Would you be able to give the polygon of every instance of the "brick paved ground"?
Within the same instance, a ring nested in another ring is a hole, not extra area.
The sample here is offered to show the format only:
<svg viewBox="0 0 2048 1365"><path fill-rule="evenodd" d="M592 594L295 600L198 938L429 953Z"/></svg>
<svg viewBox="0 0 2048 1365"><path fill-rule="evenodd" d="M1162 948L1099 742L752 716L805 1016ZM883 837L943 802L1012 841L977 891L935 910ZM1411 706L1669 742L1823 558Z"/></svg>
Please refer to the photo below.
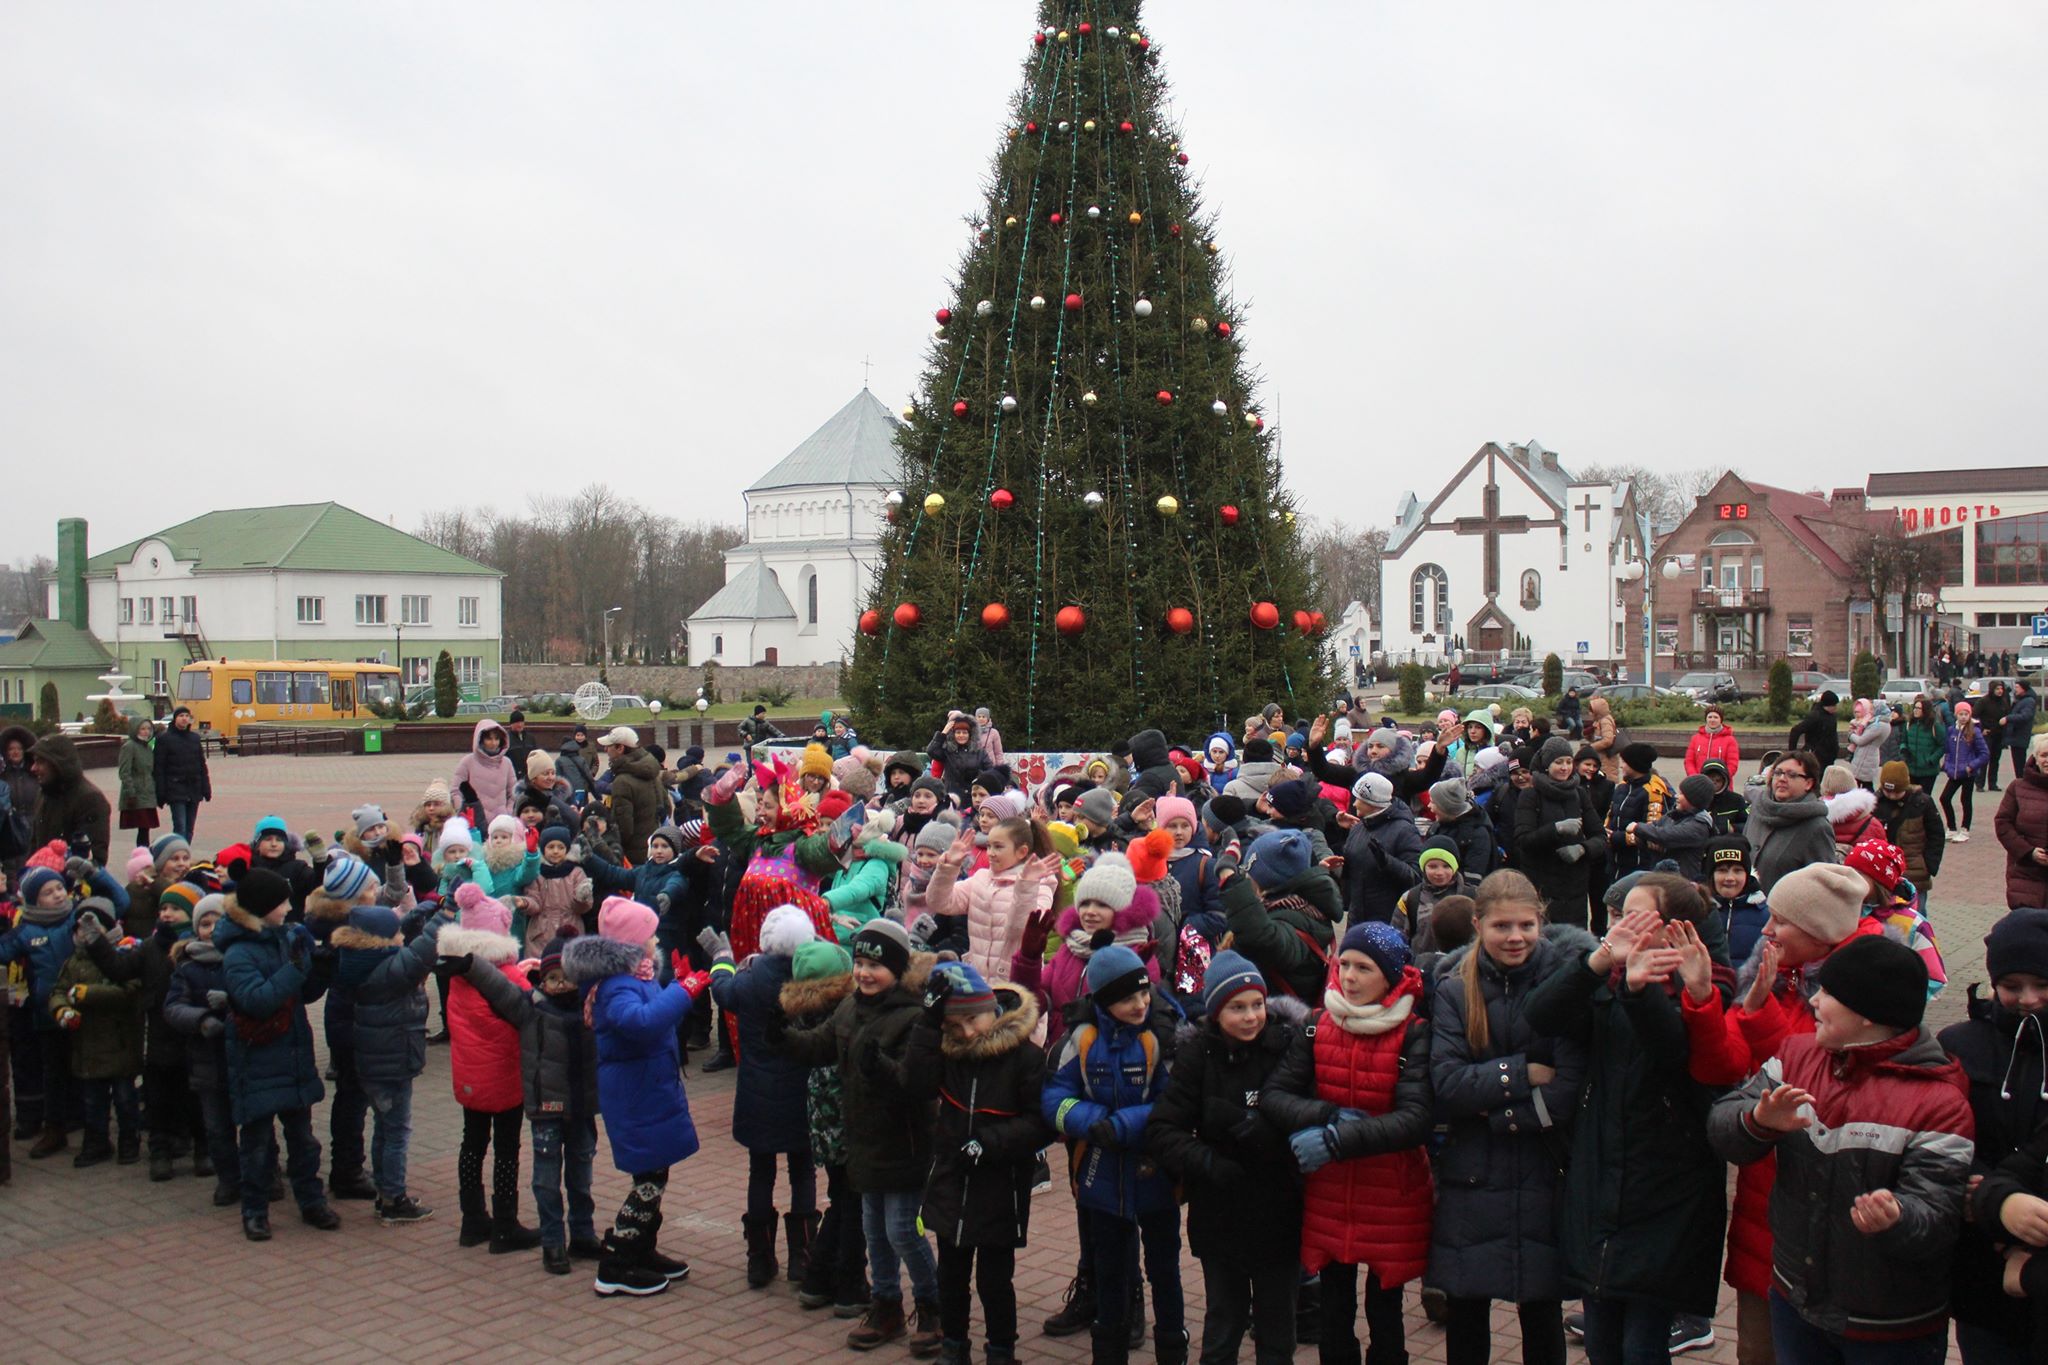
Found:
<svg viewBox="0 0 2048 1365"><path fill-rule="evenodd" d="M448 1086L446 1049L434 1048L418 1085L411 1169L414 1194L440 1210L432 1221L399 1230L378 1226L363 1203L343 1203L340 1233L317 1233L277 1207L275 1241L259 1248L241 1238L236 1211L209 1206L211 1183L183 1175L171 1184L149 1184L143 1166L72 1170L67 1160L29 1163L16 1145L13 1185L0 1192L1 1357L11 1361L142 1359L161 1365L191 1360L331 1361L383 1358L422 1361L518 1357L584 1361L762 1361L841 1356L846 1323L799 1309L786 1282L756 1293L745 1289L740 1230L746 1164L729 1136L731 1073L686 1080L705 1150L677 1170L670 1191L664 1249L692 1261L692 1279L664 1296L642 1301L595 1299L584 1265L566 1279L542 1274L536 1254L500 1258L455 1247L455 1159L461 1123ZM200 848L243 835L260 815L279 809L297 829L332 828L366 796L402 816L429 778L446 774L441 759L389 757L221 760L214 773L221 799L202 809ZM1964 985L1981 977L1981 937L2002 909L2002 861L1984 812L1978 839L1953 849L1934 905L1954 984L1934 1008L1937 1025L1960 1015ZM1086 1337L1057 1342L1035 1334L1068 1280L1074 1239L1069 1200L1059 1188L1037 1199L1030 1248L1017 1263L1025 1360L1085 1361ZM1409 1349L1418 1360L1443 1359L1442 1332L1412 1316ZM624 1182L600 1151L597 1197L602 1217L623 1197ZM1724 1301L1718 1344L1693 1358L1733 1365L1732 1315ZM1185 1265L1191 1321L1200 1321L1199 1271ZM1499 1360L1520 1358L1505 1321ZM894 1346L874 1354L885 1361L906 1357ZM324 1142L325 1106L315 1116Z"/></svg>

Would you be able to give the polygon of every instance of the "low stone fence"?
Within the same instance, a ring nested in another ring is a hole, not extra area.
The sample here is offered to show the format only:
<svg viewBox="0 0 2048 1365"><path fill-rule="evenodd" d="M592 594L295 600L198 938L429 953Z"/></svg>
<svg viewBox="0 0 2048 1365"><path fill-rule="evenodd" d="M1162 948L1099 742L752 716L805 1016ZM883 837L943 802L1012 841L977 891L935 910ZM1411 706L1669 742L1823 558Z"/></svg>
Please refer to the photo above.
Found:
<svg viewBox="0 0 2048 1365"><path fill-rule="evenodd" d="M728 702L748 700L758 696L763 689L789 691L793 699L832 697L839 689L839 668L835 665L812 666L760 666L718 667L711 669L718 700ZM608 684L614 692L693 698L706 677L704 668L675 665L618 664L607 669ZM507 664L502 668L505 691L525 695L543 692L573 693L580 685L597 679L596 667L582 664Z"/></svg>

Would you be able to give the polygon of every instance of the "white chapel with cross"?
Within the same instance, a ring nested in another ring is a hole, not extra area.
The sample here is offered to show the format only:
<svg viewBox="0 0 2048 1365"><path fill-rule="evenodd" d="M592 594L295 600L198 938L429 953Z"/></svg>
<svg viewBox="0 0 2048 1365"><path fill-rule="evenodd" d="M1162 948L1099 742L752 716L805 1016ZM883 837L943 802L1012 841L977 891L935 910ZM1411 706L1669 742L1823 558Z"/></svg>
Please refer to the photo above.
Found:
<svg viewBox="0 0 2048 1365"><path fill-rule="evenodd" d="M1629 483L1576 479L1555 454L1533 439L1521 444L1485 443L1426 502L1411 491L1402 496L1382 559L1380 615L1382 646L1389 660L1440 664L1457 659L1490 659L1522 649L1536 660L1553 651L1569 666L1623 659L1631 639L1622 590L1629 562L1643 556L1650 531Z"/></svg>

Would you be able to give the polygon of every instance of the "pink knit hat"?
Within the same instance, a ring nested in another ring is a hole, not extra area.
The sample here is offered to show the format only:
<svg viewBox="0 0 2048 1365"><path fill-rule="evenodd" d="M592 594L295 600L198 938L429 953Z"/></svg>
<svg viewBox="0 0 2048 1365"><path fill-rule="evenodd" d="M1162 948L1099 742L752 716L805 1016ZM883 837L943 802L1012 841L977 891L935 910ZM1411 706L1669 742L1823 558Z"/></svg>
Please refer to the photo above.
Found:
<svg viewBox="0 0 2048 1365"><path fill-rule="evenodd" d="M1172 820L1178 818L1187 820L1191 826L1196 825L1197 815L1193 802L1185 797L1174 795L1158 797L1155 803L1156 826L1163 828Z"/></svg>
<svg viewBox="0 0 2048 1365"><path fill-rule="evenodd" d="M148 847L137 847L130 855L125 868L126 879L132 884L143 871L154 871L155 861Z"/></svg>
<svg viewBox="0 0 2048 1365"><path fill-rule="evenodd" d="M659 922L655 911L641 903L626 897L610 896L602 903L598 916L598 934L604 938L637 947L643 946L655 937Z"/></svg>
<svg viewBox="0 0 2048 1365"><path fill-rule="evenodd" d="M485 894L480 886L473 882L464 882L455 890L454 899L460 910L461 927L503 935L509 932L512 921L511 911L501 902Z"/></svg>

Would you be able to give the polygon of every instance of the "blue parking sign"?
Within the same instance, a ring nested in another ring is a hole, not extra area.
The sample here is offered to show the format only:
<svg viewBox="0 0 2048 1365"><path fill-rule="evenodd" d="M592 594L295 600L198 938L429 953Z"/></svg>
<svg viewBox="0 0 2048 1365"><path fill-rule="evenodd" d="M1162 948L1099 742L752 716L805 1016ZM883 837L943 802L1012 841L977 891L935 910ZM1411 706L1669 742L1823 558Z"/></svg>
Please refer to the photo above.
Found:
<svg viewBox="0 0 2048 1365"><path fill-rule="evenodd" d="M2048 614L2033 615L2031 633L2035 635L2048 635Z"/></svg>

